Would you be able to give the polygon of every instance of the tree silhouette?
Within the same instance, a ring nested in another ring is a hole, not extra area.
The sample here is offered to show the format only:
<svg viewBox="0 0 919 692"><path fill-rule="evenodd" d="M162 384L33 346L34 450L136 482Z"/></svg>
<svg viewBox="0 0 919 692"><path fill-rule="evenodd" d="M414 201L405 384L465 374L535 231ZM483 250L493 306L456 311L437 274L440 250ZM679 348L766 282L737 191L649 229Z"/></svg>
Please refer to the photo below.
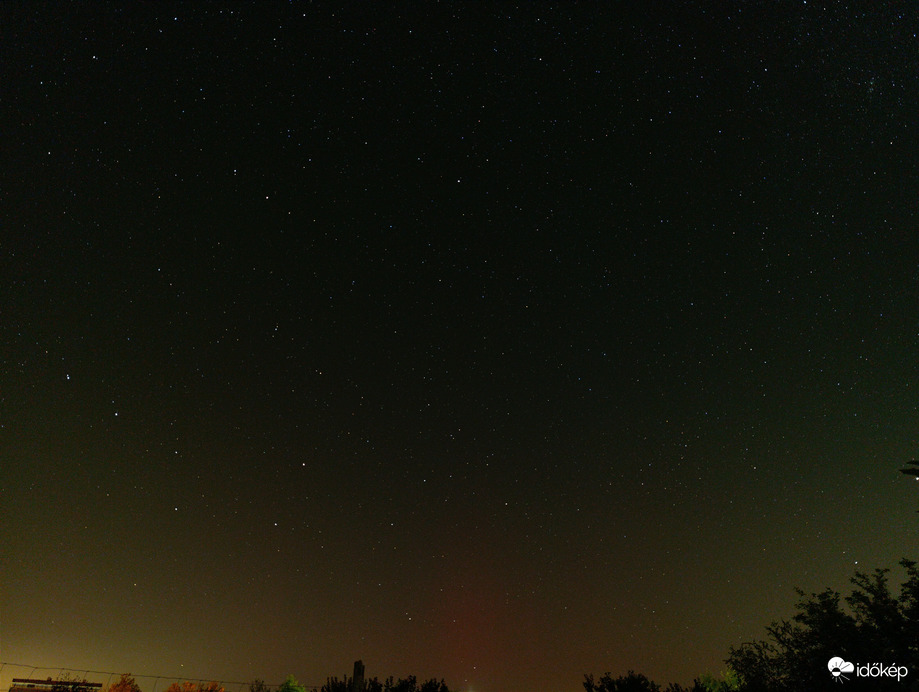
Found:
<svg viewBox="0 0 919 692"><path fill-rule="evenodd" d="M180 684L175 682L170 685L165 692L225 692L225 688L217 682L212 682L203 684L187 681Z"/></svg>
<svg viewBox="0 0 919 692"><path fill-rule="evenodd" d="M415 675L410 675L406 678L395 679L391 676L380 682L376 677L365 680L365 692L450 692L444 680L430 679L419 684ZM321 692L351 692L352 678L345 676L341 680L336 677L328 678L326 683L321 687Z"/></svg>
<svg viewBox="0 0 919 692"><path fill-rule="evenodd" d="M181 683L174 682L167 688L166 692L198 692L198 684L193 682L186 681Z"/></svg>
<svg viewBox="0 0 919 692"><path fill-rule="evenodd" d="M729 667L721 673L721 679L709 673L703 674L695 683L693 692L696 692L696 688L701 688L698 692L738 692L742 690L742 680L739 674L733 668Z"/></svg>
<svg viewBox="0 0 919 692"><path fill-rule="evenodd" d="M52 683L51 692L89 692L92 688L89 687L88 682L85 678L78 678L69 674L65 673Z"/></svg>
<svg viewBox="0 0 919 692"><path fill-rule="evenodd" d="M351 692L351 679L346 675L341 681L336 677L327 678L326 683L321 688L320 692ZM367 682L368 689L371 689L371 683L375 681L375 679Z"/></svg>
<svg viewBox="0 0 919 692"><path fill-rule="evenodd" d="M839 679L829 671L828 662L836 656L847 662L876 663L904 666L915 675L919 670L919 570L914 562L903 559L900 563L905 569L907 576L898 596L892 594L888 585L887 569L877 569L871 574L859 572L850 580L855 588L844 600L848 608L842 606L839 593L831 589L809 594L797 589L800 599L796 606L798 612L789 620L775 622L766 629L767 639L746 643L731 650L727 662L739 674L744 692L789 692L801 690L830 690ZM891 677L878 677L871 680L872 690L919 690L919 680L907 680L908 684Z"/></svg>
<svg viewBox="0 0 919 692"><path fill-rule="evenodd" d="M586 692L660 692L661 687L642 674L629 670L626 675L614 678L607 672L596 683L592 675L586 675L583 684Z"/></svg>
<svg viewBox="0 0 919 692"><path fill-rule="evenodd" d="M609 672L596 681L592 675L586 675L583 684L586 692L737 692L741 689L739 675L729 667L720 680L709 673L696 680L687 688L677 683L671 683L663 688L642 674L629 670L626 675L613 678Z"/></svg>
<svg viewBox="0 0 919 692"><path fill-rule="evenodd" d="M289 674L283 683L279 686L278 692L306 692L305 687L299 684L299 683L292 674Z"/></svg>
<svg viewBox="0 0 919 692"><path fill-rule="evenodd" d="M142 692L134 677L127 673L121 675L119 680L114 683L108 688L108 692Z"/></svg>

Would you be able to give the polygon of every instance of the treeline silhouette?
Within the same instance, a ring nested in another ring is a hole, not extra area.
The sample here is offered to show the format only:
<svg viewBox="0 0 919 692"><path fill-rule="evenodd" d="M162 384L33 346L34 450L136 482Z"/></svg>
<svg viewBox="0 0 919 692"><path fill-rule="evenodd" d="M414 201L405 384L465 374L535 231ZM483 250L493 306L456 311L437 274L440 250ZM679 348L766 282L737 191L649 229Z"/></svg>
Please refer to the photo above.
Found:
<svg viewBox="0 0 919 692"><path fill-rule="evenodd" d="M879 692L919 692L919 569L914 561L900 560L906 576L897 594L889 586L889 569L876 569L870 573L856 571L850 581L854 589L845 597L830 588L810 595L797 588L796 612L790 619L777 621L766 627L765 637L731 648L725 660L726 668L718 675L704 674L687 686L671 682L665 688L634 670L614 678L609 672L597 679L589 673L583 677L584 692L819 692L844 689L837 684L846 681L851 689L868 689ZM416 677L361 680L357 686L352 677L329 677L319 692L451 692L443 680L430 679L419 683ZM53 683L52 692L143 692L131 674L122 674L119 680L100 691L85 680L65 675ZM258 679L248 684L248 692L307 692L292 675L277 687ZM228 692L220 682L173 682L164 692Z"/></svg>
<svg viewBox="0 0 919 692"><path fill-rule="evenodd" d="M444 680L429 679L421 682L412 674L405 678L395 678L391 676L382 681L375 677L363 681L360 692L451 692ZM293 675L289 675L285 681L279 685L269 685L264 680L256 679L248 684L248 692L306 692L307 688L299 683ZM64 674L52 683L50 692L96 692L97 688L90 687L86 679ZM186 681L172 683L164 692L227 692L225 686L219 682L205 682ZM100 692L143 692L133 675L125 673L118 680L104 688ZM320 692L356 692L353 679L346 675L342 679L331 677L319 688Z"/></svg>
<svg viewBox="0 0 919 692"><path fill-rule="evenodd" d="M419 684L415 676L410 676L396 680L392 676L381 682L375 677L364 681L363 692L451 692L443 680L430 679ZM321 688L321 692L353 692L353 680L346 675L341 681L334 677L328 679L326 684Z"/></svg>
<svg viewBox="0 0 919 692"><path fill-rule="evenodd" d="M899 564L905 569L906 577L897 595L891 592L888 576L890 569L876 569L871 573L857 571L850 581L855 588L842 599L840 593L829 588L821 592L807 594L799 589L795 613L790 620L777 621L768 626L764 638L732 647L725 661L727 668L718 676L706 673L687 687L672 683L664 688L634 670L615 678L608 673L598 679L586 674L583 684L585 692L817 692L843 689L838 682L858 683L850 688L876 691L919 692L919 570L916 562L904 559Z"/></svg>
<svg viewBox="0 0 919 692"><path fill-rule="evenodd" d="M395 679L391 676L380 682L376 677L363 680L359 692L451 692L443 680L430 679L419 684L415 676L411 675L406 678ZM320 692L357 692L353 678L346 675L341 679L334 677L327 678L326 683L320 688ZM299 685L293 676L289 675L285 682L278 688L277 692L305 692L305 688ZM261 680L256 680L249 685L249 692L270 692L270 688ZM211 690L200 690L199 692L216 692ZM177 691L170 690L166 692L186 692L185 690Z"/></svg>

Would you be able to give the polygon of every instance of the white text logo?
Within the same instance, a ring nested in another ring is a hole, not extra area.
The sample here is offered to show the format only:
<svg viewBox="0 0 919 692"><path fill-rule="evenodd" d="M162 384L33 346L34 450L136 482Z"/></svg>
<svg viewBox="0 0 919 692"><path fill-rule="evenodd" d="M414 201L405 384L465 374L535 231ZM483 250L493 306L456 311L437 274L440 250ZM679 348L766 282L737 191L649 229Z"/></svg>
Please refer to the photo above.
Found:
<svg viewBox="0 0 919 692"><path fill-rule="evenodd" d="M832 657L827 664L829 670L834 677L834 681L841 682L848 679L848 675L854 672L857 677L864 678L876 678L883 677L896 678L898 682L909 673L906 666L886 665L881 663L855 664L846 661L840 657Z"/></svg>

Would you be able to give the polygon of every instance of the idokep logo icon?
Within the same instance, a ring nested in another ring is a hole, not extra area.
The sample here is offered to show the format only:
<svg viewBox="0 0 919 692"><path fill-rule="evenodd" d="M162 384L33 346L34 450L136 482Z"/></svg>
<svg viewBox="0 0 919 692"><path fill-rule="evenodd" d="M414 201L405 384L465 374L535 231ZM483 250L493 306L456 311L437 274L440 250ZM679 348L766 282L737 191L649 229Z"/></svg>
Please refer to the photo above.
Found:
<svg viewBox="0 0 919 692"><path fill-rule="evenodd" d="M857 665L846 661L840 657L832 657L827 665L835 681L840 682L848 679L847 673L855 673L857 677L867 677L871 678L882 677L896 678L898 682L909 673L906 666L886 666L880 663Z"/></svg>
<svg viewBox="0 0 919 692"><path fill-rule="evenodd" d="M848 679L845 673L852 673L855 667L853 663L844 661L844 659L837 657L832 657L828 663L828 667L836 682L841 682L844 680Z"/></svg>

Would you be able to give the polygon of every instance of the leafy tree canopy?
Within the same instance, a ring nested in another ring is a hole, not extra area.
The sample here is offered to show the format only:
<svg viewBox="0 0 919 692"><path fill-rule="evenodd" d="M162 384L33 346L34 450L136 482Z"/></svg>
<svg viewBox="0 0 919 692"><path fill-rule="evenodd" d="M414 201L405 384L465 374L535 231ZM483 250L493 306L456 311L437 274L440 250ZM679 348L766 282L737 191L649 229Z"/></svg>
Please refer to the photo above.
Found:
<svg viewBox="0 0 919 692"><path fill-rule="evenodd" d="M300 684L292 674L289 674L285 680L280 686L277 692L306 692L305 687Z"/></svg>
<svg viewBox="0 0 919 692"><path fill-rule="evenodd" d="M660 686L650 680L644 675L630 670L626 675L613 678L608 672L596 682L592 675L586 675L583 684L586 692L660 692Z"/></svg>
<svg viewBox="0 0 919 692"><path fill-rule="evenodd" d="M879 663L904 666L919 678L919 571L914 561L902 560L900 564L906 569L906 579L897 595L892 593L888 584L888 569L877 569L872 573L857 572L850 581L854 586L852 593L841 600L841 594L831 589L809 594L797 590L800 599L796 605L797 612L791 619L772 623L766 630L766 639L745 643L731 650L727 662L738 674L743 692L789 692L803 690L831 690L838 681L828 670L829 659L838 657L855 664ZM911 689L895 678L876 678L871 681L872 691Z"/></svg>
<svg viewBox="0 0 919 692"><path fill-rule="evenodd" d="M108 692L142 692L134 677L127 673L121 675L119 680L114 683L108 688Z"/></svg>
<svg viewBox="0 0 919 692"><path fill-rule="evenodd" d="M180 683L173 682L165 692L226 692L224 687L217 682L201 683L188 681Z"/></svg>

